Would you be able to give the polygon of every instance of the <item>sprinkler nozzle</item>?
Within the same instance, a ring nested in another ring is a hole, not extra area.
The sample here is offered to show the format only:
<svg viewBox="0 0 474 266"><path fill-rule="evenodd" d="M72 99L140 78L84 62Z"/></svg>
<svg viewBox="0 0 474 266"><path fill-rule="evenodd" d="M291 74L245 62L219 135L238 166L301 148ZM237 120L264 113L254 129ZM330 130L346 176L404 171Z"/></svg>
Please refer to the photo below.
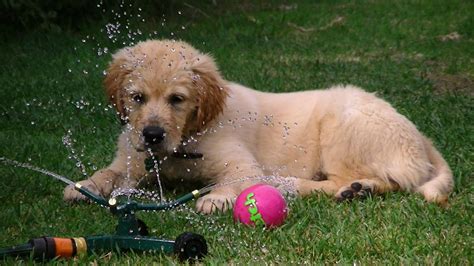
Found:
<svg viewBox="0 0 474 266"><path fill-rule="evenodd" d="M75 189L92 201L97 203L103 206L108 207L109 207L109 205L107 201L101 196L94 193L87 189L79 183L75 183L74 185Z"/></svg>

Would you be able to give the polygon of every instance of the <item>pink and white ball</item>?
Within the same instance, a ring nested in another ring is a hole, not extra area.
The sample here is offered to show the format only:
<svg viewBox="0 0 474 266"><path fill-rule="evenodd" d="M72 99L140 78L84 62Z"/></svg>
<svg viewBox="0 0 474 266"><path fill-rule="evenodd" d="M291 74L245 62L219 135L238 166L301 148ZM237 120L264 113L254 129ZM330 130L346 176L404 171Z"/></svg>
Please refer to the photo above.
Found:
<svg viewBox="0 0 474 266"><path fill-rule="evenodd" d="M263 225L269 228L273 228L282 225L286 218L288 213L287 205L285 200L281 193L275 188L269 185L262 184L258 184L250 187L241 192L241 194L237 197L234 208L233 214L235 222L240 222L246 225L255 226Z"/></svg>

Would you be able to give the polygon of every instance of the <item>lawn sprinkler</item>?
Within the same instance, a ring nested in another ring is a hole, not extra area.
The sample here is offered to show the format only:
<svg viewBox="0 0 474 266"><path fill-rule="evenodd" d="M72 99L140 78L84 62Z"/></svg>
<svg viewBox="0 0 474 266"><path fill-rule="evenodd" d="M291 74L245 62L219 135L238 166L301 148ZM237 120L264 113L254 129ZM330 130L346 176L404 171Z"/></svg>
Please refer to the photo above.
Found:
<svg viewBox="0 0 474 266"><path fill-rule="evenodd" d="M118 222L115 234L111 235L101 235L70 238L46 237L31 239L28 243L8 248L0 249L0 260L10 256L16 257L23 256L29 256L32 254L33 258L40 260L48 260L56 258L68 258L87 253L114 251L154 251L163 252L169 254L175 254L181 260L198 260L204 257L208 251L206 242L203 236L189 232L182 233L174 240L160 239L148 236L148 229L144 222L136 217L135 213L138 211L154 211L169 210L182 205L210 191L208 187L199 190L195 190L169 203L160 204L150 203L140 203L130 199L122 202L113 197L108 200L94 193L77 183L75 183L61 176L54 174L62 178L60 180L74 185L75 189L92 201L109 209L111 213L118 218ZM51 176L51 172L11 160L0 158L4 162L27 168L47 174Z"/></svg>

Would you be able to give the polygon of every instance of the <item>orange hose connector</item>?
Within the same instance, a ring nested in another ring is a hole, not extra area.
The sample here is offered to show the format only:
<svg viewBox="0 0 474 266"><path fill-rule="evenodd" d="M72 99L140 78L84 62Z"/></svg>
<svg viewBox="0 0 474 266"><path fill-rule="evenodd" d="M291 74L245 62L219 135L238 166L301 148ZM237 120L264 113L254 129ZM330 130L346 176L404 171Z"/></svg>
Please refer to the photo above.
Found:
<svg viewBox="0 0 474 266"><path fill-rule="evenodd" d="M54 237L53 239L55 244L55 255L58 257L62 257L69 258L74 256L76 252L75 244L73 239L69 238L58 238Z"/></svg>
<svg viewBox="0 0 474 266"><path fill-rule="evenodd" d="M81 254L86 253L87 249L87 245L85 239L83 238L61 238L53 237L52 239L54 242L54 249L55 257L70 258L76 256L77 254Z"/></svg>

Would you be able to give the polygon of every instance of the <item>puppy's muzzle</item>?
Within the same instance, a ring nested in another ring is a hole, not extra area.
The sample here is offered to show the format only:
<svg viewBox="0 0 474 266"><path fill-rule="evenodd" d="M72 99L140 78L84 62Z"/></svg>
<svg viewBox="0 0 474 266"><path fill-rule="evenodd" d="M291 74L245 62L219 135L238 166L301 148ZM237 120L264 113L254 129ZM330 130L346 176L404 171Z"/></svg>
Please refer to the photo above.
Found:
<svg viewBox="0 0 474 266"><path fill-rule="evenodd" d="M152 145L159 144L163 141L166 134L165 130L161 127L157 126L148 126L143 129L143 130L142 134L144 138L146 145Z"/></svg>

